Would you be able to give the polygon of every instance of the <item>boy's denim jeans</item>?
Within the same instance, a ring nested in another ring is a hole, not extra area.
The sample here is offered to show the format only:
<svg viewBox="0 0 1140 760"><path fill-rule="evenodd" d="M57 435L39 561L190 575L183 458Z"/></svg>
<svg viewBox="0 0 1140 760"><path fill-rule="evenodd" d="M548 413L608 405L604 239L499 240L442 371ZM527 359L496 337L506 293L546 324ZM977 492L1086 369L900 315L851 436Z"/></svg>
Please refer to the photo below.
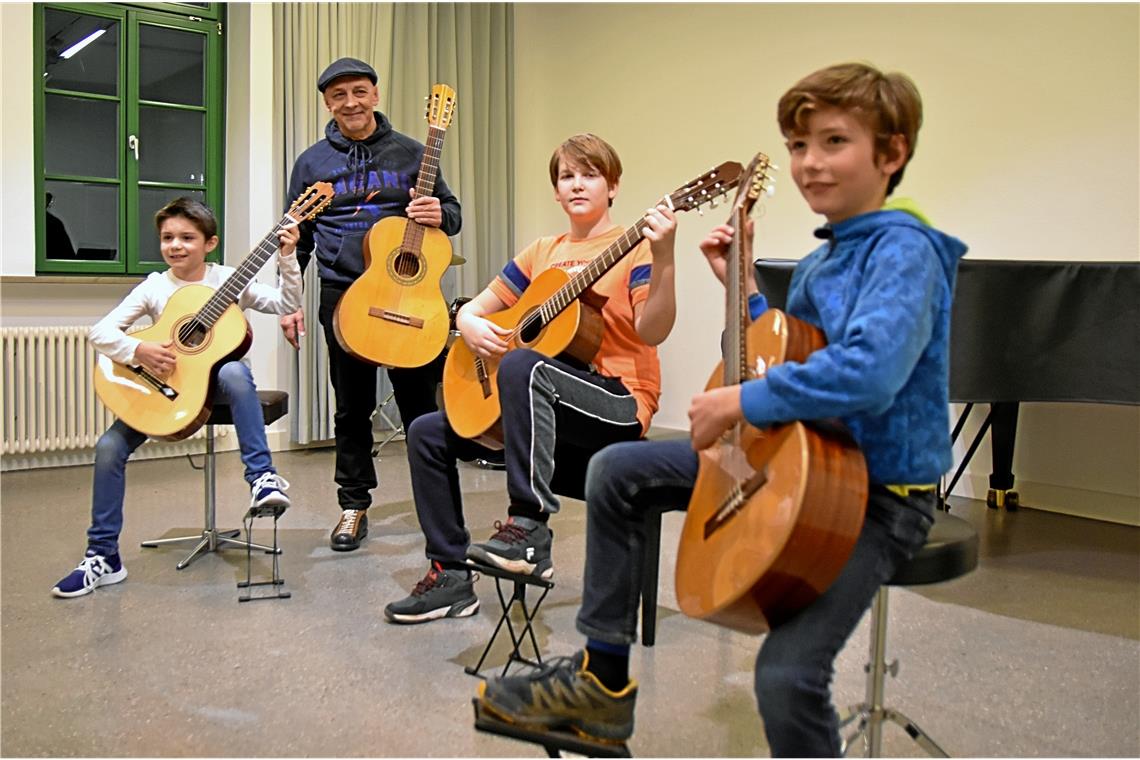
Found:
<svg viewBox="0 0 1140 760"><path fill-rule="evenodd" d="M148 439L145 435L131 428L119 419L97 441L92 500L92 523L88 531L88 548L102 555L118 553L118 540L123 524L123 507L125 492L125 466L130 455ZM265 432L264 418L250 369L238 360L222 365L218 373L216 389L218 400L229 404L239 443L246 481L251 484L264 472L274 472Z"/></svg>
<svg viewBox="0 0 1140 760"><path fill-rule="evenodd" d="M840 742L830 690L834 660L881 586L894 575L896 568L922 546L932 523L935 497L932 492L900 497L880 486L872 486L863 529L852 555L832 586L816 602L766 635L756 661L755 690L772 756L839 756ZM582 603L576 628L587 637L618 644L635 643L644 548L644 515L650 510L685 510L698 471L698 459L687 440L620 443L608 447L591 459L585 484L588 511L586 563Z"/></svg>

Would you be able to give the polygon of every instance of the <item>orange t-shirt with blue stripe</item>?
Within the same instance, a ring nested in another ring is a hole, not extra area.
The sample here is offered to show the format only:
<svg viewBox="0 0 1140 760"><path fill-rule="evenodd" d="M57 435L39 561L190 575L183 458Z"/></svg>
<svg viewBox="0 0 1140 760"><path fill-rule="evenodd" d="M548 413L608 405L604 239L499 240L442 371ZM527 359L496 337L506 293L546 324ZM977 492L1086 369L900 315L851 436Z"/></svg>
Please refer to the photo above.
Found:
<svg viewBox="0 0 1140 760"><path fill-rule="evenodd" d="M592 290L606 300L602 314L605 329L599 350L593 360L594 367L601 375L619 378L637 401L637 417L644 433L648 431L651 419L658 408L660 392L660 367L657 350L643 341L634 328L634 307L648 298L652 256L648 241L643 240L593 284ZM535 277L552 268L563 269L571 278L625 233L619 225L610 230L587 240L573 241L568 234L538 239L521 251L489 285L489 289L508 307L513 306Z"/></svg>

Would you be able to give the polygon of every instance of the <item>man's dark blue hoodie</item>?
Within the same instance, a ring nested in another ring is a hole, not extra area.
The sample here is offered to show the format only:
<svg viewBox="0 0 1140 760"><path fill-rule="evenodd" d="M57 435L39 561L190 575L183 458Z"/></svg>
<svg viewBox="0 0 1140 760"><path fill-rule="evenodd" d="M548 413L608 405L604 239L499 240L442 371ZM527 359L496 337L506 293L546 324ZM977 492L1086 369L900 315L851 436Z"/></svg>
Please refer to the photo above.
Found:
<svg viewBox="0 0 1140 760"><path fill-rule="evenodd" d="M287 204L291 202L313 183L323 180L332 183L335 195L329 207L313 220L303 223L297 250L302 269L307 265L315 249L319 276L322 282L346 287L364 272L362 242L369 229L380 219L391 216L406 216L405 210L411 199L409 190L415 186L424 150L423 144L394 130L386 117L375 111L376 129L369 137L359 141L346 138L332 119L325 128L325 138L302 153L294 165L289 184ZM457 235L462 225L460 204L445 182L441 172L436 178L433 195L441 200L442 230L449 235Z"/></svg>

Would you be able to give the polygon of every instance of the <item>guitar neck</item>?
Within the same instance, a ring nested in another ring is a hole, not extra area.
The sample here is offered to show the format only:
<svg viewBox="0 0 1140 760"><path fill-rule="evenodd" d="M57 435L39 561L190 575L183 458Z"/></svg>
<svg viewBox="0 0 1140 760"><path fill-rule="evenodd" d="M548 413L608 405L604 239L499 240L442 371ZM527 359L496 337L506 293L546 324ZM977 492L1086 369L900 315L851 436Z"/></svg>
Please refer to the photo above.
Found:
<svg viewBox="0 0 1140 760"><path fill-rule="evenodd" d="M726 290L726 334L725 338L726 352L723 364L723 382L724 386L739 385L747 376L747 328L749 320L745 274L746 264L746 248L742 241L742 232L736 232L733 236L728 255L725 286ZM728 221L736 231L743 231L748 212L739 207Z"/></svg>
<svg viewBox="0 0 1140 760"><path fill-rule="evenodd" d="M626 229L623 234L570 280L544 302L540 309L544 320L548 322L559 314L585 291L596 282L643 239L641 232L642 224L638 224Z"/></svg>
<svg viewBox="0 0 1140 760"><path fill-rule="evenodd" d="M417 197L428 197L433 194L439 171L439 162L446 130L430 124L415 189ZM403 250L419 250L422 243L424 226L410 220L406 226L404 235Z"/></svg>
<svg viewBox="0 0 1140 760"><path fill-rule="evenodd" d="M257 245L246 258L215 292L196 315L196 320L209 330L230 305L236 303L241 293L269 259L278 250L278 232L282 227L297 223L289 214L285 214L272 230Z"/></svg>

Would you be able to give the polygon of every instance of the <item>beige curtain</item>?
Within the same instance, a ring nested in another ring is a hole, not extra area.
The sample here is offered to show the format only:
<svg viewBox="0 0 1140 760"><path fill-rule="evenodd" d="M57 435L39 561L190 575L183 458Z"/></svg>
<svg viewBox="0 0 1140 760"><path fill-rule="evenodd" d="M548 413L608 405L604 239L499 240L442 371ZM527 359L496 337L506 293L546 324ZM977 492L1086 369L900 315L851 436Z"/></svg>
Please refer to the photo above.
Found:
<svg viewBox="0 0 1140 760"><path fill-rule="evenodd" d="M463 207L463 229L452 241L455 252L467 258L467 265L452 268L442 282L445 298L476 294L513 254L512 77L513 19L510 4L274 3L275 80L282 152L273 177L282 196L294 161L301 152L322 137L329 117L315 85L318 74L334 59L347 55L370 62L379 74L380 106L398 130L422 142L426 135L424 99L435 82L447 83L457 91L458 109L446 136L441 161L444 176ZM305 308L308 334L298 355L293 391L292 438L299 443L331 439L334 402L327 372L327 353L317 320L316 266L310 266L306 274ZM390 387L385 373L381 373L380 398L387 397ZM395 418L394 404L384 412Z"/></svg>

